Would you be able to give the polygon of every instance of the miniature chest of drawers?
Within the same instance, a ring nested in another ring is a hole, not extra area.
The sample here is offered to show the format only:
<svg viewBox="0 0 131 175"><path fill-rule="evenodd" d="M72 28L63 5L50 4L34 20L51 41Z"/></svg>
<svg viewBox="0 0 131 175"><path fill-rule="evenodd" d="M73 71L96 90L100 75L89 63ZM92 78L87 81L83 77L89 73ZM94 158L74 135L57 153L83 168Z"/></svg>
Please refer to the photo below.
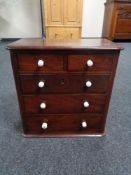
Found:
<svg viewBox="0 0 131 175"><path fill-rule="evenodd" d="M122 48L111 42L105 39L83 39L63 41L59 41L36 39L23 39L7 45L7 48L10 49L11 59L14 75L18 97L24 133L25 136L35 137L76 136L102 136L105 132L105 126L109 103L119 55L120 51Z"/></svg>

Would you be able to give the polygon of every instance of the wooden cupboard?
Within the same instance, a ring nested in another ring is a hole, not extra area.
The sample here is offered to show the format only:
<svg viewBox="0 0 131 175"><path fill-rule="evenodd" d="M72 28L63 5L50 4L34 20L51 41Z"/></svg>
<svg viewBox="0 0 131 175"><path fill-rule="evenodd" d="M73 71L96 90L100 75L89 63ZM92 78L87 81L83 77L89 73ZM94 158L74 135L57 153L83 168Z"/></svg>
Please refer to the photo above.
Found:
<svg viewBox="0 0 131 175"><path fill-rule="evenodd" d="M44 28L45 34L47 39L76 39L81 37L82 16L82 8L83 0L43 0L43 4L42 2L43 8L43 14Z"/></svg>
<svg viewBox="0 0 131 175"><path fill-rule="evenodd" d="M103 34L102 36L111 40L118 39L131 39L131 1L129 0L107 0L107 2L105 4L105 12L104 21L103 30Z"/></svg>

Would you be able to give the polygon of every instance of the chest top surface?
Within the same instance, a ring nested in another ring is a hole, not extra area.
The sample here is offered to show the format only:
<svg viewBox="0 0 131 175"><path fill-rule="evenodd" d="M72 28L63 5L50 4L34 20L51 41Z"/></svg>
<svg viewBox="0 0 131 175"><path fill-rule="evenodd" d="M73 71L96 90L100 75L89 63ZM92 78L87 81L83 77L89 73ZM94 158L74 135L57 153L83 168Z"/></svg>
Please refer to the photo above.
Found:
<svg viewBox="0 0 131 175"><path fill-rule="evenodd" d="M7 49L14 50L51 50L49 49L58 50L76 50L74 49L81 50L116 50L122 50L123 48L117 44L114 43L106 39L86 39L68 40L56 40L58 41L53 40L37 39L21 39L12 43L7 46Z"/></svg>

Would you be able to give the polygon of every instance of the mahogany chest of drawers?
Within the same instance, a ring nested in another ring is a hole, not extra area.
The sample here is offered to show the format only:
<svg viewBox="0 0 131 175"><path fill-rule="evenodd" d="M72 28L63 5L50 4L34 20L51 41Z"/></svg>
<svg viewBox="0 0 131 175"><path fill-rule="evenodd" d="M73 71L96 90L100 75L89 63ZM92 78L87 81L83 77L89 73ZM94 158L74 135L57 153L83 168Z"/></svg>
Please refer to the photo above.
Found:
<svg viewBox="0 0 131 175"><path fill-rule="evenodd" d="M102 136L105 132L105 126L109 103L119 55L120 51L122 48L111 42L105 39L82 39L70 41L59 41L36 39L23 39L8 45L7 48L10 49L11 59L14 75L18 97L24 133L25 136L45 137L64 136Z"/></svg>

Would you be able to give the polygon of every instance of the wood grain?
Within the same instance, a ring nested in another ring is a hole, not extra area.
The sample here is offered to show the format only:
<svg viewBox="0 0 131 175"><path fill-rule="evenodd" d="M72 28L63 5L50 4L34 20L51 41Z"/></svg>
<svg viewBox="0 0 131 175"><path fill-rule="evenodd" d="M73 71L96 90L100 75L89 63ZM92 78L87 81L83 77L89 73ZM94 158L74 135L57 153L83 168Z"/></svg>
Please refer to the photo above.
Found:
<svg viewBox="0 0 131 175"><path fill-rule="evenodd" d="M51 71L49 72L58 71L62 71L63 69L63 56L57 55L52 55L36 54L19 54L18 57L18 62L19 66L18 64L19 70L20 72L35 73L40 72L38 73L45 72ZM44 62L44 66L42 67L38 67L38 62L39 60L43 60Z"/></svg>
<svg viewBox="0 0 131 175"><path fill-rule="evenodd" d="M105 4L105 10L104 19L103 28L103 32L102 36L106 38L111 40L118 39L131 39L131 1L127 0L107 0L107 2Z"/></svg>
<svg viewBox="0 0 131 175"><path fill-rule="evenodd" d="M101 119L102 121L102 116L98 114L93 116L93 115L82 114L80 115L76 114L64 115L56 115L52 114L54 115L43 115L41 116L37 115L33 116L33 117L29 115L24 119L25 123L25 127L24 134L29 135L58 135L56 136L68 134L69 136L74 134L77 135L97 134L102 134L103 132L101 125L102 125ZM48 124L48 128L45 130L41 129L43 128L41 127L43 122L45 122ZM82 124L81 126L82 121L86 121L87 123L87 128L82 128Z"/></svg>
<svg viewBox="0 0 131 175"><path fill-rule="evenodd" d="M43 0L42 7L43 5L43 17L44 25L43 27L45 32L46 38L47 39L55 40L66 39L77 39L81 37L82 18L82 8L83 0L71 0L73 1L65 0Z"/></svg>
<svg viewBox="0 0 131 175"><path fill-rule="evenodd" d="M108 89L108 86L110 82L110 75L91 75L80 73L70 74L66 73L64 74L60 74L56 74L35 75L22 75L20 76L21 84L21 90L23 94L42 94L62 93L89 93L106 93ZM42 81L46 84L45 85L43 88L39 88L38 85L38 84L41 80ZM92 85L91 87L86 87L86 82L89 81L93 84Z"/></svg>
<svg viewBox="0 0 131 175"><path fill-rule="evenodd" d="M119 50L123 49L123 47L110 41L106 39L84 38L86 39L82 39L66 40L68 39L62 40L57 40L33 39L21 39L17 41L10 44L8 44L7 48L9 49L16 50L20 52L21 51L27 52L29 49L32 52L36 51L36 50L40 52L41 51L47 52L48 51L59 51L60 54L61 50L67 53L68 53L67 51L73 52L71 51L75 49L75 52L79 51L79 54L84 54L85 50L87 53L92 51L95 52L102 51L104 54L104 51L114 54L112 53L116 50L120 51Z"/></svg>
<svg viewBox="0 0 131 175"><path fill-rule="evenodd" d="M69 55L68 58L68 70L71 71L111 71L112 69L113 57L111 53L111 55L97 54L98 55L92 54L93 55L86 54L88 55ZM88 60L92 60L93 62L93 66L91 67L87 66L87 62Z"/></svg>
<svg viewBox="0 0 131 175"><path fill-rule="evenodd" d="M85 94L69 95L60 94L57 94L53 95L40 95L24 96L23 99L24 99L25 113L46 113L50 114L54 113L59 113L63 114L70 113L82 113L86 112L91 113L101 113L104 111L104 107L106 98L106 95L89 95ZM83 105L83 103L86 101L88 101L90 105L87 109ZM40 104L44 102L45 104L46 102L46 109L42 109L40 108Z"/></svg>
<svg viewBox="0 0 131 175"><path fill-rule="evenodd" d="M44 41L40 39L32 40L21 40L9 45L7 49L10 49L12 66L15 80L23 127L24 135L32 137L34 136L39 137L67 136L69 137L74 136L103 135L104 133L108 110L117 64L120 51L122 48L111 42L103 39L83 40L76 41L71 42L67 41L59 42ZM43 58L46 66L39 70L37 70L37 60ZM84 69L86 62L89 58L93 60L94 63L92 68ZM38 87L38 82L42 80L45 82L45 88L40 90ZM85 88L85 83L88 79L92 82L92 86L89 88ZM41 126L43 122L47 122L48 126L47 130L43 130ZM46 109L42 110L39 105L44 101L46 104ZM82 121L87 121L87 127L83 129L81 125ZM88 108L84 108L83 104L86 100L90 103Z"/></svg>

